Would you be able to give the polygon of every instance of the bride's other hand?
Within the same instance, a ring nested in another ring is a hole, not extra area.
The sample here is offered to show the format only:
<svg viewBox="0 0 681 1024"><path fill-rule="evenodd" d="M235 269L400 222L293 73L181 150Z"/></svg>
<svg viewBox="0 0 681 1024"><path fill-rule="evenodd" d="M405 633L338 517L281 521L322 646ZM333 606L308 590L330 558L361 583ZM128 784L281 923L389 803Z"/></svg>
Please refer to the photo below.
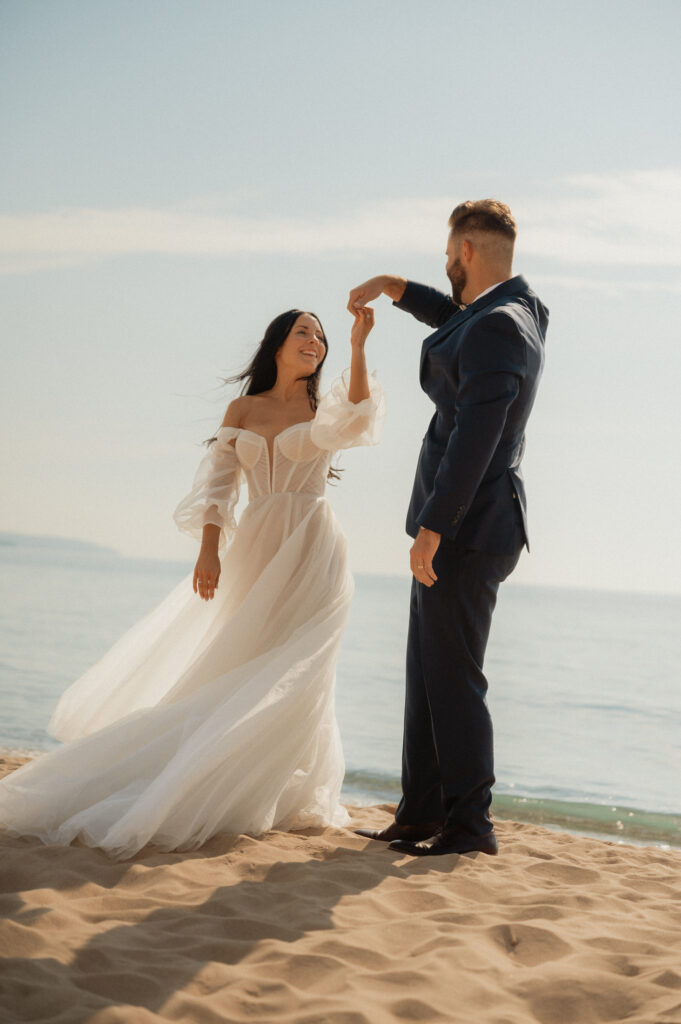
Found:
<svg viewBox="0 0 681 1024"><path fill-rule="evenodd" d="M374 312L373 308L367 306L356 309L353 313L355 320L351 333L351 345L353 349L364 346L366 340L374 325Z"/></svg>
<svg viewBox="0 0 681 1024"><path fill-rule="evenodd" d="M212 599L217 588L221 571L220 561L216 551L205 551L201 548L194 571L193 584L193 590L204 600Z"/></svg>

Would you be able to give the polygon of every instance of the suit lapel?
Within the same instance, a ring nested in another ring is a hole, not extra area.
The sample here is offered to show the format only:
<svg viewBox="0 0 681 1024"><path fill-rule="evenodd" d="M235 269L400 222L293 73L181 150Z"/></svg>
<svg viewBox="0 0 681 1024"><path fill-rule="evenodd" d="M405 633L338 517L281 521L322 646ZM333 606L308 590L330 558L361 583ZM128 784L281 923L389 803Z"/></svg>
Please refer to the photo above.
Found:
<svg viewBox="0 0 681 1024"><path fill-rule="evenodd" d="M425 359L430 348L444 338L456 330L476 312L473 308L474 303L469 306L460 310L456 313L432 334L425 339L422 345L420 365L420 374L423 374L424 365Z"/></svg>
<svg viewBox="0 0 681 1024"><path fill-rule="evenodd" d="M431 347L456 330L469 319L493 303L510 295L519 294L527 290L529 286L522 275L517 275L497 287L491 292L474 301L468 306L454 314L449 320L423 341L420 364L420 375L422 379L426 355Z"/></svg>

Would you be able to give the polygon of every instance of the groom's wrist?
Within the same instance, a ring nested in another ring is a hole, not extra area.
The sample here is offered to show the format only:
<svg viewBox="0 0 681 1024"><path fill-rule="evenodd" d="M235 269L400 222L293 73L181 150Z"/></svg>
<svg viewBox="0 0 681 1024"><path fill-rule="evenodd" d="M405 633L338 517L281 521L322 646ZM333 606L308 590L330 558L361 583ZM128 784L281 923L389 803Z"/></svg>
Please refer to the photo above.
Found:
<svg viewBox="0 0 681 1024"><path fill-rule="evenodd" d="M397 275L383 275L381 285L383 293L387 296L394 302L399 302L403 295L407 285L407 279Z"/></svg>

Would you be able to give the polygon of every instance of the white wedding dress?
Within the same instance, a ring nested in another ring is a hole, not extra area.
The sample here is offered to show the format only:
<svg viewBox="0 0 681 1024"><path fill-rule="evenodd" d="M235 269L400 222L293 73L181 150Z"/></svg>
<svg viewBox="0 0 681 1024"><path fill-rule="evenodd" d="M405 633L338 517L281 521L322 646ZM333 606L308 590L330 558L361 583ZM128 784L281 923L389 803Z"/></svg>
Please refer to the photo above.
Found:
<svg viewBox="0 0 681 1024"><path fill-rule="evenodd" d="M32 760L0 781L0 826L12 835L34 835L46 843L66 845L76 838L117 858L130 857L149 842L164 850L193 849L218 832L261 834L268 830L347 824L349 818L339 799L345 766L334 709L335 664L353 590L344 537L323 490L334 451L378 442L384 411L383 391L371 374L370 397L354 405L347 398L348 370L321 400L313 420L289 427L274 438L272 466L266 439L247 429L221 427L199 466L191 491L174 512L177 525L200 539L204 522L222 526L222 575L214 599L205 603L192 592L192 573L61 696L47 730L66 745ZM247 480L249 501L237 526L234 513L242 476Z"/></svg>

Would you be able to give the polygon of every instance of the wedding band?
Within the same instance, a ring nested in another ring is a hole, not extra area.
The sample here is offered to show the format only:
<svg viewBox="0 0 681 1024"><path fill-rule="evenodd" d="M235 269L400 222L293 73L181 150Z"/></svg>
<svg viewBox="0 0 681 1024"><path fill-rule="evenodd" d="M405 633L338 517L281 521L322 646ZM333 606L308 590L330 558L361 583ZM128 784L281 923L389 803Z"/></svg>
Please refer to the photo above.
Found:
<svg viewBox="0 0 681 1024"><path fill-rule="evenodd" d="M424 568L424 563L417 563L417 568Z"/></svg>

